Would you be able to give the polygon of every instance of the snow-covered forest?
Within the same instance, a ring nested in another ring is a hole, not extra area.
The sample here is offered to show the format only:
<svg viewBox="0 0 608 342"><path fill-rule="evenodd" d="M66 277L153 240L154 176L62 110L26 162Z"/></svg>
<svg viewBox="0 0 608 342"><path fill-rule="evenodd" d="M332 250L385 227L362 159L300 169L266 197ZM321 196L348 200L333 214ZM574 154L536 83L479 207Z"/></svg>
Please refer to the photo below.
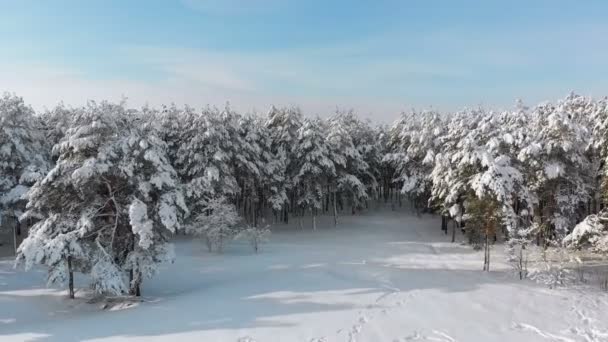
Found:
<svg viewBox="0 0 608 342"><path fill-rule="evenodd" d="M512 110L467 109L453 113L426 111L404 113L391 127L360 119L351 111L341 111L320 117L306 116L297 107L273 108L263 115L237 113L230 108L148 107L133 110L124 103L90 102L84 107L61 106L37 113L21 98L7 93L0 100L0 227L19 225L27 236L16 250L16 267L46 270L48 283L65 287L73 299L78 288L90 288L96 296L130 298L145 295L142 285L158 273L159 267L176 268L173 239L192 239L219 256L233 240L245 240L257 254L269 239L274 225L294 224L301 230L317 231L317 221L327 219L331 226L342 226L342 220L384 208L412 207L418 216L430 214L441 216L441 222L425 229L443 231L453 243L464 240L470 250L484 250L477 272L492 270L497 247L506 251L498 254L515 269L514 279L534 278L553 287L565 284L586 266L608 256L608 217L603 200L608 179L608 101L571 94L561 100L530 106L518 101ZM601 288L608 288L608 273L596 273ZM339 232L349 235L346 225Z"/></svg>
<svg viewBox="0 0 608 342"><path fill-rule="evenodd" d="M311 216L314 230L316 216L330 213L337 226L340 214L355 214L377 200L409 201L419 210L443 215L442 229L447 230L451 219L453 240L457 229L464 231L472 247L486 249L483 270L490 269L490 246L498 239L506 240L513 249L515 258L523 258L527 244L608 254L608 236L602 199L608 144L608 102L570 94L564 99L528 107L519 101L512 111L494 111L478 108L444 115L433 111L404 113L390 128L361 120L351 111L337 112L326 119L306 117L296 108L271 108L266 116L238 114L230 109L177 107L130 109L124 103L92 102L81 108L58 107L37 114L19 97L5 93L0 103L2 168L0 194L3 220L17 219L30 230L17 252L17 262L29 268L38 263L48 268L49 282L67 284L73 297L73 271L88 274L97 293L139 295L140 284L155 273L157 264L172 260L171 235L192 234L204 239L209 249L221 252L223 244L238 236L246 236L255 242L269 234L265 225L297 219L303 230L302 217Z"/></svg>

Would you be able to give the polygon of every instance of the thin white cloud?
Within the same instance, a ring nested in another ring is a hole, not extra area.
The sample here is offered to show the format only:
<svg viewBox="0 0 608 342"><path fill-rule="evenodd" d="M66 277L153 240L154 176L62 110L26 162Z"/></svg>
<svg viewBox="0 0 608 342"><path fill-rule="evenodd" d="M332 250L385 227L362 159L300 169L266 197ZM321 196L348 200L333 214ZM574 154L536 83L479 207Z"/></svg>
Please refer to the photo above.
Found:
<svg viewBox="0 0 608 342"><path fill-rule="evenodd" d="M545 82L540 78L526 80L526 84L516 84L517 76L502 80L500 75L509 76L503 70L513 70L525 74L543 66L560 49L558 36L573 43L563 54L578 56L578 63L591 62L606 56L608 49L593 48L594 54L581 54L582 48L597 40L599 28L589 36L582 37L580 32L527 32L514 48L512 36L504 41L495 41L496 33L481 32L467 38L465 32L451 31L428 32L419 36L409 36L405 33L397 32L324 46L302 46L297 48L247 51L225 51L159 46L124 46L115 53L153 75L148 80L126 79L107 75L106 79L90 79L84 71L58 68L53 65L15 65L11 63L0 63L0 90L15 91L38 108L54 105L62 100L71 104L83 104L88 99L106 99L117 100L127 95L130 104L137 106L147 103L154 105L173 102L198 107L208 104L221 106L228 100L236 110L265 112L271 104L282 105L297 104L310 114L330 115L337 106L354 109L368 116L377 116L380 121L391 121L400 110L412 107L427 108L432 105L439 109L453 110L482 101L490 105L510 105L515 98L527 96L530 103L561 96L571 89L601 95L605 88L602 79L583 83L583 79L574 76L561 82ZM533 44L539 39L538 48Z"/></svg>
<svg viewBox="0 0 608 342"><path fill-rule="evenodd" d="M213 87L224 90L233 91L251 91L256 89L254 83L244 78L222 65L210 65L205 63L197 64L183 64L165 65L164 70L174 78L201 84L206 87Z"/></svg>
<svg viewBox="0 0 608 342"><path fill-rule="evenodd" d="M170 77L187 79L209 85L258 93L272 93L282 95L292 92L305 92L309 95L320 96L332 96L349 91L353 97L365 96L370 87L376 88L389 82L401 81L403 85L414 87L420 79L445 78L460 78L468 76L468 70L455 68L445 65L417 62L393 56L379 56L375 58L352 58L355 47L345 48L346 52L334 47L324 47L305 49L287 49L270 51L236 52L221 52L198 49L146 46L124 47L124 54L144 65L148 65L164 72ZM359 51L366 51L366 47L362 46Z"/></svg>
<svg viewBox="0 0 608 342"><path fill-rule="evenodd" d="M182 3L188 8L208 14L219 15L242 14L263 13L286 8L288 1L286 0L280 1L282 0L182 0Z"/></svg>
<svg viewBox="0 0 608 342"><path fill-rule="evenodd" d="M338 107L356 109L363 117L368 117L380 122L391 122L404 107L398 104L389 102L378 102L346 97L321 98L302 95L296 96L278 96L271 94L256 94L248 92L229 91L207 86L200 82L177 78L152 81L139 81L124 79L88 79L81 73L74 70L57 69L52 66L43 64L35 66L25 65L13 65L9 68L0 66L0 92L8 91L24 97L25 101L39 111L53 107L61 102L75 106L85 105L88 100L102 100L119 101L126 96L129 106L139 107L148 104L154 106L172 103L179 105L188 105L200 108L209 105L221 107L229 101L231 108L243 112L254 112L264 114L272 105L281 106L298 105L308 115L330 116Z"/></svg>

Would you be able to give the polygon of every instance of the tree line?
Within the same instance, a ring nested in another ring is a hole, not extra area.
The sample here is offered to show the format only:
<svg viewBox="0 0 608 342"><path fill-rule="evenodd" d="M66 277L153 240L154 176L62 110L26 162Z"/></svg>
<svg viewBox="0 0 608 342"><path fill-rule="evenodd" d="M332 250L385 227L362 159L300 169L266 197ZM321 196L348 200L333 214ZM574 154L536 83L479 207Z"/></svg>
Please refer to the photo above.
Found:
<svg viewBox="0 0 608 342"><path fill-rule="evenodd" d="M224 241L237 235L250 237L255 250L268 232L264 227L267 222L288 222L310 216L314 230L317 215L332 215L337 225L340 213L353 214L370 206L370 201L406 198L419 209L441 214L446 232L448 219L453 221L453 240L457 229L463 229L470 243L485 249L484 269L490 270L490 246L498 237L506 240L517 256L532 242L544 248L565 244L574 248L589 247L597 252L608 251L602 197L606 172L608 108L606 99L597 100L572 94L562 100L529 108L518 102L515 109L501 112L477 108L444 115L433 111L404 113L390 128L359 119L352 111L338 111L326 118L304 116L297 107L271 108L265 116L239 114L229 107L196 109L176 106L129 108L123 103L91 102L81 107L60 106L37 114L19 97L6 93L0 100L0 220L16 219L29 227L28 236L19 247L16 260L29 268L39 263L48 269L48 281L67 284L73 298L73 272L89 274L92 288L99 293L140 295L142 282L156 273L158 264L173 259L171 235L192 232L205 238L210 249L221 251ZM245 223L240 229L235 226L239 219Z"/></svg>
<svg viewBox="0 0 608 342"><path fill-rule="evenodd" d="M304 117L297 108L272 108L266 117L238 114L227 106L221 109L210 107L200 110L172 105L159 108L129 109L124 103L90 102L85 106L73 108L62 105L37 114L18 96L5 94L0 101L0 169L0 217L4 220L15 219L28 226L28 236L18 248L16 260L27 268L40 264L48 268L48 282L68 284L70 296L74 296L73 275L77 271L89 275L92 288L99 293L140 295L142 281L157 272L157 264L173 259L172 246L169 242L172 234L191 233L204 237L210 250L221 251L225 241L237 236L247 236L255 250L268 233L264 226L268 222L288 222L295 217L301 221L304 215L312 217L312 228L316 230L316 215L332 212L336 225L340 211L357 212L383 191L386 196L397 191L382 160L384 129L359 119L351 112L337 112L328 119ZM237 227L239 219L246 224Z"/></svg>
<svg viewBox="0 0 608 342"><path fill-rule="evenodd" d="M521 265L525 247L533 243L545 249L552 247L592 248L595 252L608 252L608 234L605 228L607 215L603 212L607 170L608 102L606 98L596 100L571 93L565 98L556 102L545 102L531 108L518 101L513 110L493 111L481 108L469 109L443 116L436 112L410 113L403 115L389 131L388 152L383 160L395 168L398 181L402 183L401 191L423 206L429 206L446 217L454 218L455 227L464 227L470 243L485 249L484 269L489 270L490 246L498 236L507 240L517 260Z"/></svg>

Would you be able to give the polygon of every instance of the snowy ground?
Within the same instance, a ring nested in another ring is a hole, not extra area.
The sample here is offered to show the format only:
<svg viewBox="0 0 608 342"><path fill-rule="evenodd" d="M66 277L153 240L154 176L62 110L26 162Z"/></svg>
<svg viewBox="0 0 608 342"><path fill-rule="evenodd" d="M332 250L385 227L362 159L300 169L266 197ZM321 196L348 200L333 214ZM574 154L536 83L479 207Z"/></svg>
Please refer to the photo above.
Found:
<svg viewBox="0 0 608 342"><path fill-rule="evenodd" d="M27 272L12 269L12 259L0 260L0 341L232 341L236 342L317 341L458 341L462 342L489 341L608 341L608 296L600 291L573 289L549 289L531 282L516 280L500 256L502 248L498 247L493 260L494 271L489 274L481 272L482 255L465 246L449 243L449 237L441 234L437 218L412 216L402 213L385 211L352 217L342 217L339 228L332 228L329 218L322 220L318 231L286 229L278 229L259 255L253 255L246 244L234 244L222 255L207 254L200 243L182 240L176 243L177 262L146 284L143 289L146 301L136 306L101 310L99 305L85 303L84 299L66 300L64 291L44 288L44 271Z"/></svg>

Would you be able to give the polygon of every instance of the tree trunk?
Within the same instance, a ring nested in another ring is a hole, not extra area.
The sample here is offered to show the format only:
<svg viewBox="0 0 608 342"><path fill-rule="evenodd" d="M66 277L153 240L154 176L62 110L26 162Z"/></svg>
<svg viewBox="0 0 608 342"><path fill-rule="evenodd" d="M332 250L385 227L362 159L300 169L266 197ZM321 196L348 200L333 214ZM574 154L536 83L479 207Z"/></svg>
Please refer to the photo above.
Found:
<svg viewBox="0 0 608 342"><path fill-rule="evenodd" d="M132 286L130 290L130 294L134 296L139 297L141 296L141 290L139 281L136 281Z"/></svg>
<svg viewBox="0 0 608 342"><path fill-rule="evenodd" d="M485 237L485 241L484 258L484 262L483 271L489 271L490 265L490 259L489 240L489 235L486 231Z"/></svg>
<svg viewBox="0 0 608 342"><path fill-rule="evenodd" d="M303 221L304 211L302 210L300 215L299 216L299 225L301 230L305 229L303 227Z"/></svg>
<svg viewBox="0 0 608 342"><path fill-rule="evenodd" d="M329 212L330 198L330 194L331 194L330 190L330 186L328 184L327 188L327 192L325 204L325 211L326 213Z"/></svg>
<svg viewBox="0 0 608 342"><path fill-rule="evenodd" d="M68 274L69 280L68 278L69 298L71 299L75 299L74 286L73 272L72 265L72 257L68 256L67 260L68 268Z"/></svg>
<svg viewBox="0 0 608 342"><path fill-rule="evenodd" d="M129 272L130 283L129 294L137 297L141 296L140 283L140 275L136 275L134 269Z"/></svg>
<svg viewBox="0 0 608 342"><path fill-rule="evenodd" d="M243 196L243 217L245 221L246 223L248 219L247 212L247 202L245 198Z"/></svg>
<svg viewBox="0 0 608 342"><path fill-rule="evenodd" d="M253 223L254 227L257 227L258 225L258 217L259 207L259 203L256 204L254 201L254 212Z"/></svg>
<svg viewBox="0 0 608 342"><path fill-rule="evenodd" d="M388 201L389 194L388 185L388 181L385 177L384 182L383 188L384 198L384 202L387 203Z"/></svg>
<svg viewBox="0 0 608 342"><path fill-rule="evenodd" d="M17 226L15 222L13 225L13 240L14 254L17 255L18 245L18 243Z"/></svg>
<svg viewBox="0 0 608 342"><path fill-rule="evenodd" d="M519 274L520 280L523 280L524 265L523 258L523 249L526 248L522 245L520 248L519 263Z"/></svg>
<svg viewBox="0 0 608 342"><path fill-rule="evenodd" d="M455 219L453 222L452 236L451 241L453 243L455 242L456 230L457 226L457 222Z"/></svg>
<svg viewBox="0 0 608 342"><path fill-rule="evenodd" d="M334 190L333 195L333 202L334 220L334 226L337 226L337 220L338 222L337 216L338 218L337 210L336 197L336 193Z"/></svg>
<svg viewBox="0 0 608 342"><path fill-rule="evenodd" d="M312 222L313 230L316 231L316 212L314 212L311 208Z"/></svg>

